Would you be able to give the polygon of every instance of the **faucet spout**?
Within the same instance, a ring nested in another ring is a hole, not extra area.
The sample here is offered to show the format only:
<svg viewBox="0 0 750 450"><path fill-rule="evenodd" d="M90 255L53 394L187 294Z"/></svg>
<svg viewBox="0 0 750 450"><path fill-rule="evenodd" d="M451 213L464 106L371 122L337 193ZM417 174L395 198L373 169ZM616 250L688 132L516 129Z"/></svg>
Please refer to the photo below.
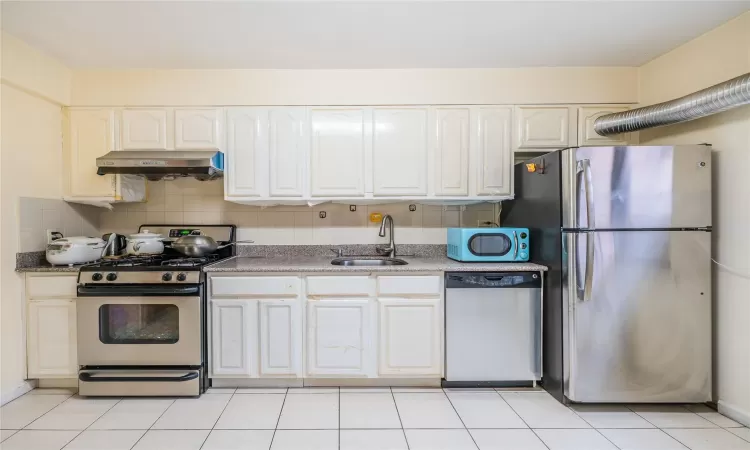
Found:
<svg viewBox="0 0 750 450"><path fill-rule="evenodd" d="M393 219L391 215L384 215L380 225L379 234L380 237L385 237L386 222L389 226L389 243L387 247L376 247L376 251L382 255L386 255L391 258L396 257L396 248L394 236L394 228Z"/></svg>

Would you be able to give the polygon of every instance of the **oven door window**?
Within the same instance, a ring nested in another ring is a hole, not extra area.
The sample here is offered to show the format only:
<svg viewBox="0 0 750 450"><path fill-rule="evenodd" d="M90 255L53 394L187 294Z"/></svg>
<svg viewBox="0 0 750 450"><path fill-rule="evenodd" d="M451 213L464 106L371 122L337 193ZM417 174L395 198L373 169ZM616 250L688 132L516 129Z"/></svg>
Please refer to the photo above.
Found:
<svg viewBox="0 0 750 450"><path fill-rule="evenodd" d="M175 344L179 339L179 307L171 304L104 304L99 309L99 340L105 344Z"/></svg>
<svg viewBox="0 0 750 450"><path fill-rule="evenodd" d="M512 249L511 239L507 236L503 234L476 234L470 238L468 245L470 252L477 256L503 256L509 253Z"/></svg>

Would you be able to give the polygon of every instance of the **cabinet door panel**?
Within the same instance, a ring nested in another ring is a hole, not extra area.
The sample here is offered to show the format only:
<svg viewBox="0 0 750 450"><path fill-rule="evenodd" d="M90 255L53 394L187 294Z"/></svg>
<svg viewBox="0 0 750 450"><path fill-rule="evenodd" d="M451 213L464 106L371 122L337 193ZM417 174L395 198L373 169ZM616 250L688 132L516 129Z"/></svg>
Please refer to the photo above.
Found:
<svg viewBox="0 0 750 450"><path fill-rule="evenodd" d="M31 301L28 305L29 318L27 331L28 367L28 378L38 378L73 377L78 374L77 357L76 318L75 299Z"/></svg>
<svg viewBox="0 0 750 450"><path fill-rule="evenodd" d="M211 300L212 343L211 341L212 355L211 376L216 377L224 376L233 377L250 377L258 374L254 363L257 356L257 301L233 299L229 300Z"/></svg>
<svg viewBox="0 0 750 450"><path fill-rule="evenodd" d="M302 354L301 349L301 331L302 326L300 300L296 299L277 299L269 300L263 299L259 301L260 325L260 375L299 375L301 371Z"/></svg>
<svg viewBox="0 0 750 450"><path fill-rule="evenodd" d="M428 113L427 108L375 108L373 112L373 194L384 196L413 195L427 195L426 175L427 171L427 121Z"/></svg>
<svg viewBox="0 0 750 450"><path fill-rule="evenodd" d="M517 148L561 148L569 145L569 109L565 107L518 107L516 111L517 133Z"/></svg>
<svg viewBox="0 0 750 450"><path fill-rule="evenodd" d="M468 195L468 171L470 138L469 133L470 114L468 108L436 108L435 113L436 136L435 155L435 195L446 195L457 196Z"/></svg>
<svg viewBox="0 0 750 450"><path fill-rule="evenodd" d="M302 196L308 143L306 129L305 108L281 108L270 110L269 117L270 186L270 193L271 197L280 196Z"/></svg>
<svg viewBox="0 0 750 450"><path fill-rule="evenodd" d="M600 117L608 114L626 111L630 108L624 107L603 107L583 107L578 109L578 145L585 146L610 145L627 145L631 135L628 133L612 136L602 136L594 131L594 122Z"/></svg>
<svg viewBox="0 0 750 450"><path fill-rule="evenodd" d="M262 196L267 195L268 153L267 145L268 113L265 108L232 108L227 111L227 150L226 173L226 191L228 196Z"/></svg>
<svg viewBox="0 0 750 450"><path fill-rule="evenodd" d="M380 322L379 351L380 358L379 371L380 375L440 375L441 371L440 356L440 299L379 299L379 318Z"/></svg>
<svg viewBox="0 0 750 450"><path fill-rule="evenodd" d="M167 149L167 111L163 109L124 109L121 114L121 146L123 150L152 149Z"/></svg>
<svg viewBox="0 0 750 450"><path fill-rule="evenodd" d="M371 319L370 300L361 299L346 299L310 301L307 305L308 313L308 331L307 335L308 355L308 373L312 375L367 375L370 367L371 351L370 352L371 332L370 323Z"/></svg>
<svg viewBox="0 0 750 450"><path fill-rule="evenodd" d="M114 175L97 176L96 158L101 156L115 149L115 118L114 111L110 109L97 109L95 110L76 110L70 111L70 127L71 131L70 142L70 184L72 197L114 197L116 193L116 181Z"/></svg>
<svg viewBox="0 0 750 450"><path fill-rule="evenodd" d="M513 164L511 146L511 123L512 109L503 107L478 108L479 132L477 162L477 195L502 195L511 193L511 169Z"/></svg>
<svg viewBox="0 0 750 450"><path fill-rule="evenodd" d="M310 112L312 135L311 162L311 196L364 196L366 134L365 119L366 114L363 108L339 109L315 108Z"/></svg>
<svg viewBox="0 0 750 450"><path fill-rule="evenodd" d="M222 148L221 141L221 109L213 108L203 108L199 109L175 109L175 149L181 149L185 150L196 149Z"/></svg>

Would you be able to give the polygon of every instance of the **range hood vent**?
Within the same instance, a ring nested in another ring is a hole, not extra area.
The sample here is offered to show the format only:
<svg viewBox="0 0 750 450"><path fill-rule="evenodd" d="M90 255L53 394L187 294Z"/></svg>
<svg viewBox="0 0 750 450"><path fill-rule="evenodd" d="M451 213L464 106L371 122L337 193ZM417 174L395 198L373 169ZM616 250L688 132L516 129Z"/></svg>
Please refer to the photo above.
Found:
<svg viewBox="0 0 750 450"><path fill-rule="evenodd" d="M162 150L112 151L97 159L97 175L116 174L141 175L150 180L173 179L179 177L191 177L205 181L222 177L224 169L224 157L223 153L215 149L178 151Z"/></svg>

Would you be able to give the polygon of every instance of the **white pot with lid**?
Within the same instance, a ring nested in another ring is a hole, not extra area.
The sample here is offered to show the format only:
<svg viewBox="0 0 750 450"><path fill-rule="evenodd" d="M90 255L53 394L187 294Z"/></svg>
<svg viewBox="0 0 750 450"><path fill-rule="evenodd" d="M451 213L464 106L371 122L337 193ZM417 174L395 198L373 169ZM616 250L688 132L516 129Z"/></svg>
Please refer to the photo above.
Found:
<svg viewBox="0 0 750 450"><path fill-rule="evenodd" d="M78 237L59 238L46 245L46 258L49 263L53 265L71 265L87 263L100 260L106 243L100 238L94 237L76 236Z"/></svg>
<svg viewBox="0 0 750 450"><path fill-rule="evenodd" d="M161 234L152 233L145 229L138 233L129 235L126 248L127 254L132 255L154 255L163 253L164 249L163 238Z"/></svg>

